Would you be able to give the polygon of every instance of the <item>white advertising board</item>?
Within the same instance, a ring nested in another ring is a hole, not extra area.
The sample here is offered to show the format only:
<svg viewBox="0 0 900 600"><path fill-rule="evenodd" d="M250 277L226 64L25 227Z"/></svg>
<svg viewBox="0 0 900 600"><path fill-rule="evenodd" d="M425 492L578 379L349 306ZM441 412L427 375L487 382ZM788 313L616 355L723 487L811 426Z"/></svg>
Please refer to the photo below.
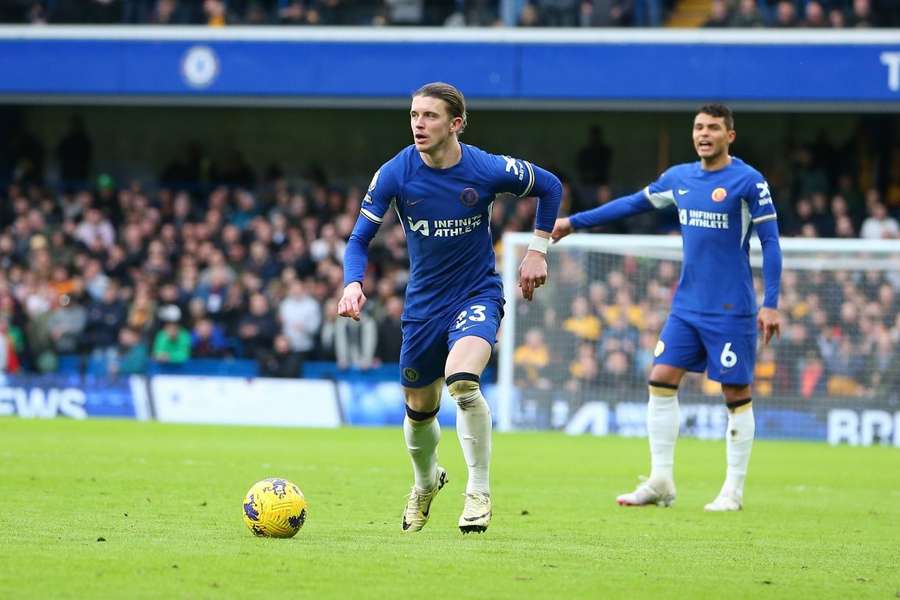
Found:
<svg viewBox="0 0 900 600"><path fill-rule="evenodd" d="M311 427L337 427L342 423L334 382L325 380L181 376L153 376L151 384L155 418L163 422Z"/></svg>

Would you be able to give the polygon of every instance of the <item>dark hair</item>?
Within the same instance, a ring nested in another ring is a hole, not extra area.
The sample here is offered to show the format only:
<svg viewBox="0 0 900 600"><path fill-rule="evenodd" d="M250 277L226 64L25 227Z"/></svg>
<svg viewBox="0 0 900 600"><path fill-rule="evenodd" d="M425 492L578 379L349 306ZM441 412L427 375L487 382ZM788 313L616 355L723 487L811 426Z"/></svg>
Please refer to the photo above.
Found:
<svg viewBox="0 0 900 600"><path fill-rule="evenodd" d="M734 119L732 111L724 104L713 103L702 106L697 112L697 114L706 114L715 117L723 118L727 130L734 130Z"/></svg>
<svg viewBox="0 0 900 600"><path fill-rule="evenodd" d="M433 82L422 86L412 94L412 97L422 96L436 98L442 100L448 105L449 113L452 118L460 117L462 120L462 125L457 133L461 134L464 130L467 124L467 115L464 96L456 87L450 84L442 82Z"/></svg>

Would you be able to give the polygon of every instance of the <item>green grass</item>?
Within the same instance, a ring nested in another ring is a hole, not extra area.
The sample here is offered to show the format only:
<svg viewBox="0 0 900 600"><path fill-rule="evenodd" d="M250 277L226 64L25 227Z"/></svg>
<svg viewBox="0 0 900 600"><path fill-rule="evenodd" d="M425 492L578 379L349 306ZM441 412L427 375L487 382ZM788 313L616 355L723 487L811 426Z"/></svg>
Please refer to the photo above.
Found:
<svg viewBox="0 0 900 600"><path fill-rule="evenodd" d="M445 430L441 455L452 481L436 500L428 527L415 536L400 533L400 513L412 478L400 430L322 430L171 426L155 423L0 420L0 597L343 598L551 598L900 598L900 449L835 447L798 443L757 442L743 512L732 514L704 514L701 506L715 496L724 472L723 443L681 440L677 450L678 502L672 509L616 507L613 496L632 487L648 463L645 439L575 437L547 434L496 435L493 466L494 518L488 533L463 537L456 527L466 475L454 431ZM272 475L287 477L302 487L312 507L304 529L292 540L255 539L241 521L241 499L253 481Z"/></svg>

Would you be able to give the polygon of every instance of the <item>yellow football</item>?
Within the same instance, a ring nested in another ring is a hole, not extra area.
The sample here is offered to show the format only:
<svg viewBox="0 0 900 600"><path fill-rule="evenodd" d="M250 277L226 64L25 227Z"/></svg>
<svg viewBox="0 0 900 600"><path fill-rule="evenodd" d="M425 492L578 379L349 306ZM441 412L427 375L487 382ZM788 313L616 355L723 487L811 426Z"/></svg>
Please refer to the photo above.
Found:
<svg viewBox="0 0 900 600"><path fill-rule="evenodd" d="M306 520L308 506L305 498L298 486L283 478L268 478L254 484L246 494L243 504L243 518L245 523L254 534L261 537L288 538L295 536Z"/></svg>

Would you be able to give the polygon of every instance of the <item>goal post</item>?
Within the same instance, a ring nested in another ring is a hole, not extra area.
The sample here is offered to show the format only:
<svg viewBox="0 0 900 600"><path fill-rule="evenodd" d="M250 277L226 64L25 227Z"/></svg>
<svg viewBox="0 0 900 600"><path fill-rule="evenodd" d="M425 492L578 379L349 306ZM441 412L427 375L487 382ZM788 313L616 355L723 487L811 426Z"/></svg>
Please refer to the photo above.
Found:
<svg viewBox="0 0 900 600"><path fill-rule="evenodd" d="M670 303L681 272L682 249L680 236L573 234L550 248L548 284L536 291L533 302L525 302L517 286L518 268L533 234L508 232L503 237L501 263L507 309L500 335L496 417L498 430L556 429L574 433L645 435L646 382L660 330L670 310ZM781 245L784 258L779 310L782 318L782 337L766 347L758 346L753 395L758 437L815 440L863 445L883 444L900 446L900 241L782 238ZM727 418L719 386L702 375L688 375L679 390L683 435L721 439ZM750 259L758 295L762 295L761 254L758 240L752 238Z"/></svg>

